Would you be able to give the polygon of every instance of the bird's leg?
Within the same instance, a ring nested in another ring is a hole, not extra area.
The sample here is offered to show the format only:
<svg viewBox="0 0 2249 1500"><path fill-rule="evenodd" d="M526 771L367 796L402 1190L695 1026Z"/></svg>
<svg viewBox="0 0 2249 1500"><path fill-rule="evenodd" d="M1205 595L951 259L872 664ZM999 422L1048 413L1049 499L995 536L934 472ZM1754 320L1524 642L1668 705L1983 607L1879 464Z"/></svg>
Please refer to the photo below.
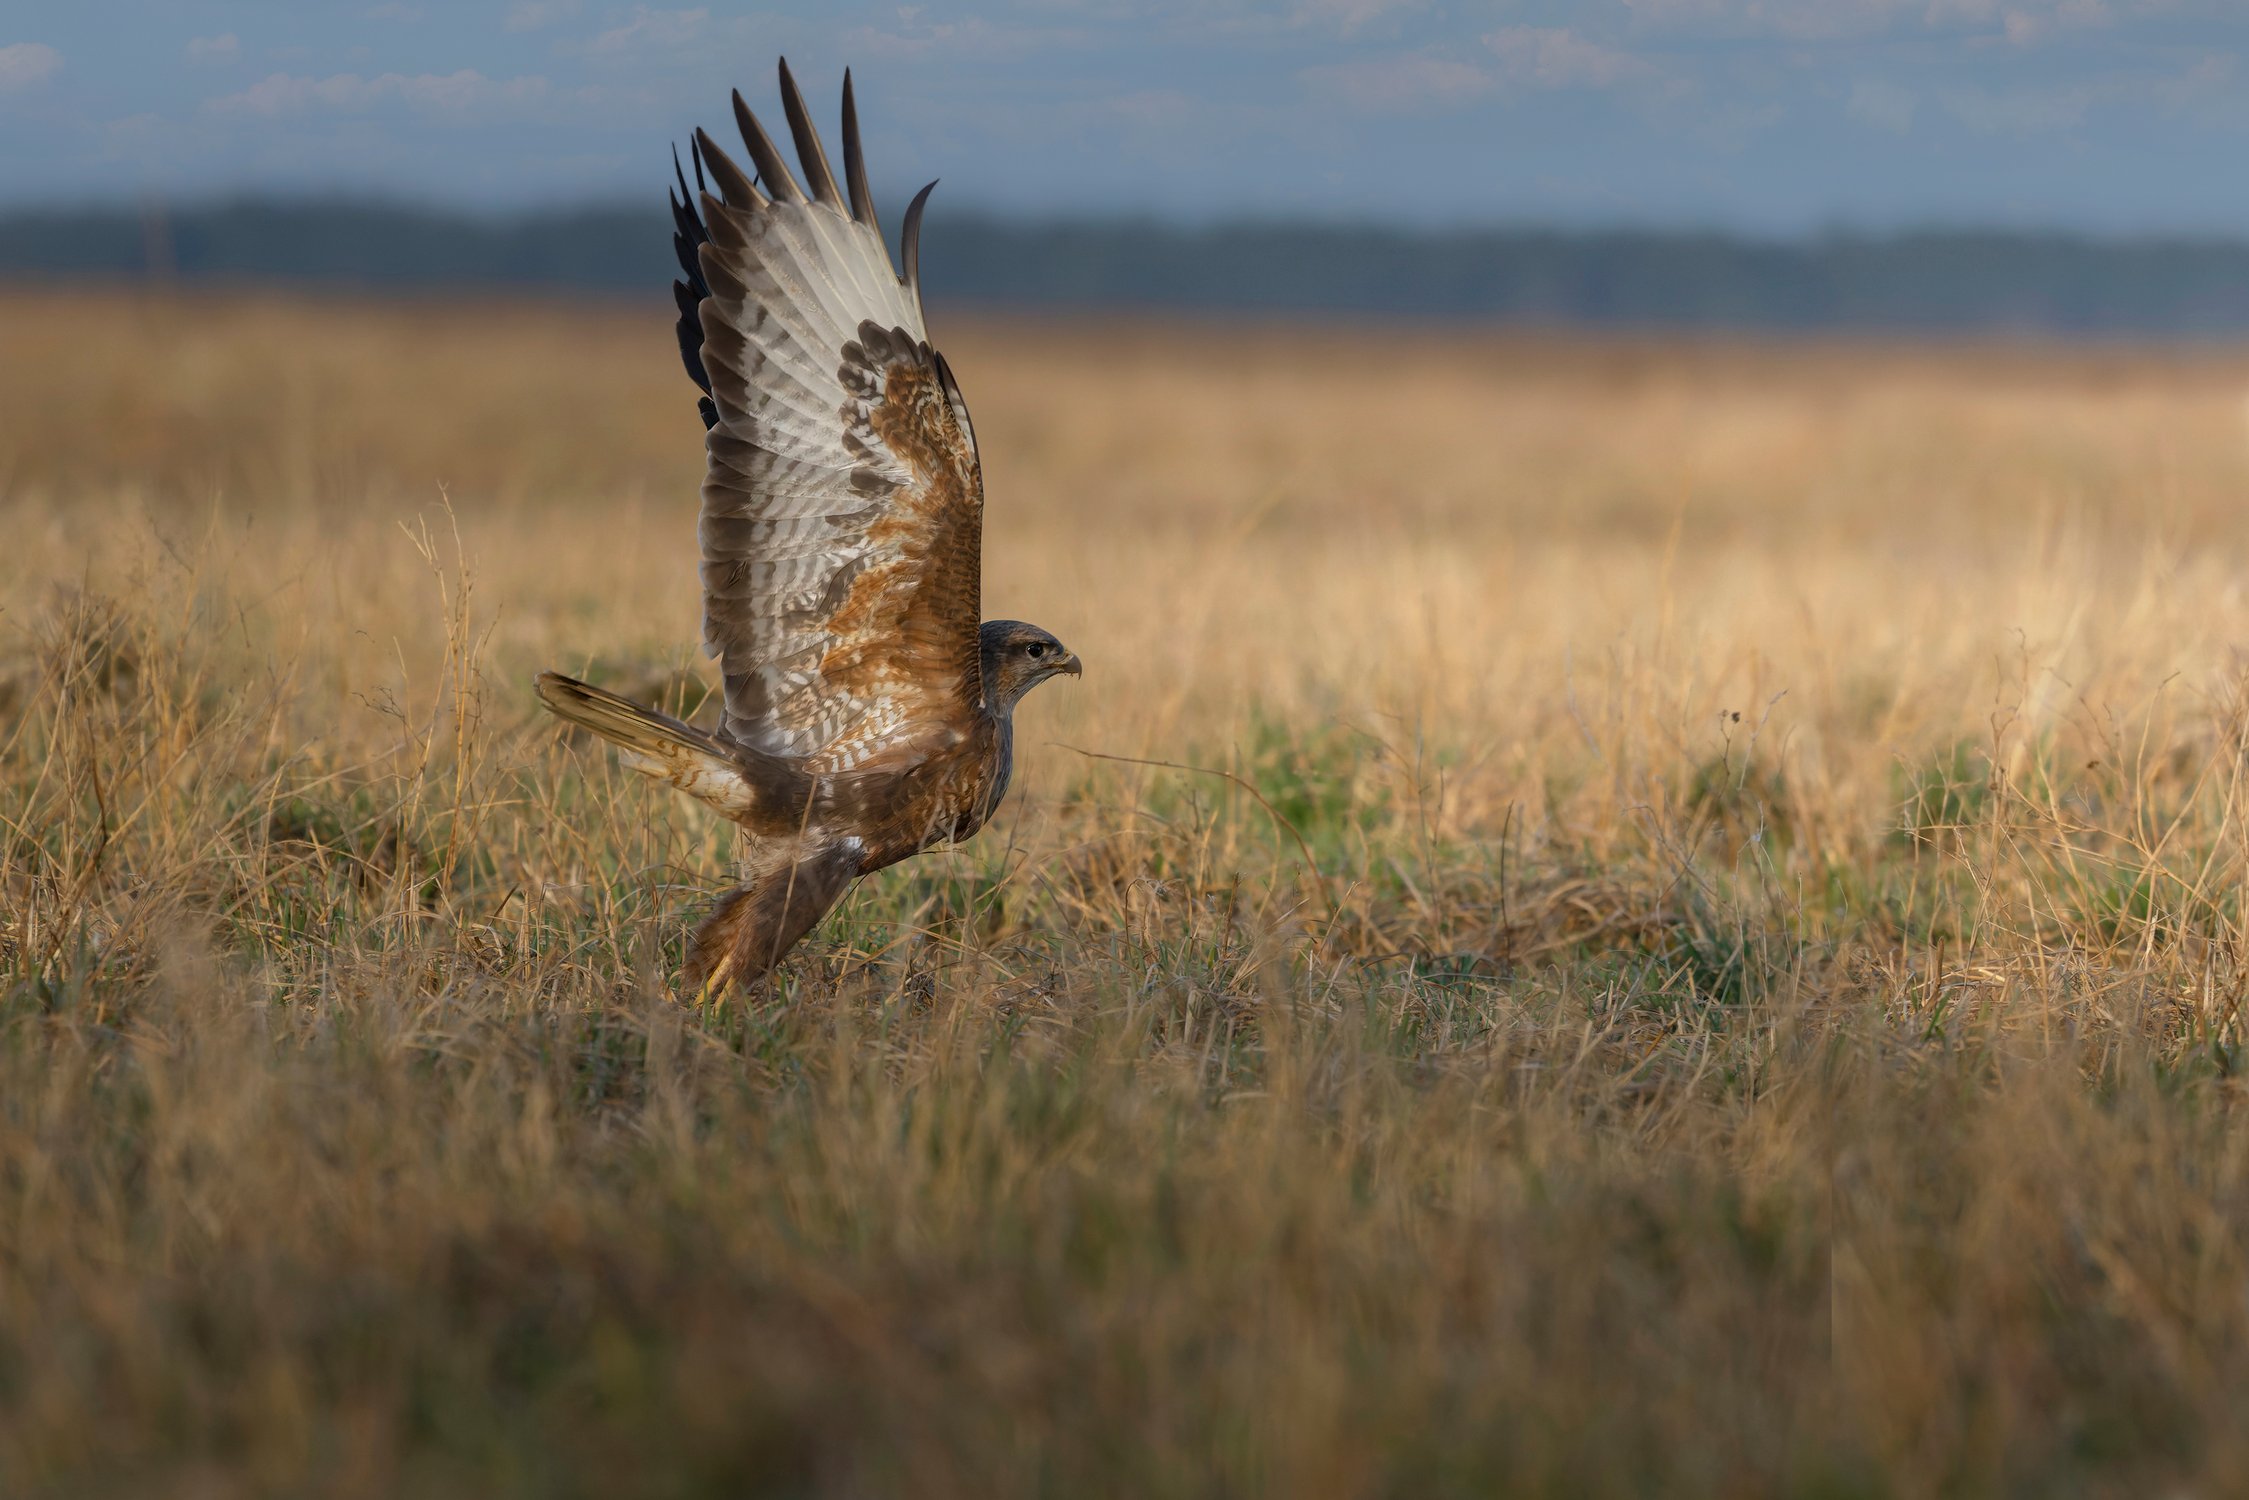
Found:
<svg viewBox="0 0 2249 1500"><path fill-rule="evenodd" d="M697 1010L708 1008L715 1009L723 1003L726 986L735 968L735 961L732 952L722 954L719 960L698 990L694 1004Z"/></svg>

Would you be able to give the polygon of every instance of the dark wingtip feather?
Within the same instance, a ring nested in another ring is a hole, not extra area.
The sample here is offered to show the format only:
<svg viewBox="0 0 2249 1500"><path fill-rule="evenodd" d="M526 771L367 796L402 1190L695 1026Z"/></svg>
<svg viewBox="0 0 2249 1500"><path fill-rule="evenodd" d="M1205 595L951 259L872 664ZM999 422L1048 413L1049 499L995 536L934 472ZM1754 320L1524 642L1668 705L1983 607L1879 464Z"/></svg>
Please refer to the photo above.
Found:
<svg viewBox="0 0 2249 1500"><path fill-rule="evenodd" d="M732 92L732 103L739 131L767 190L776 201L804 202L804 195L775 146L738 91ZM706 150L713 150L706 140Z"/></svg>
<svg viewBox="0 0 2249 1500"><path fill-rule="evenodd" d="M709 292L700 274L698 247L703 240L683 230L675 230L673 241L676 260L682 270L684 283L698 299Z"/></svg>
<svg viewBox="0 0 2249 1500"><path fill-rule="evenodd" d="M684 281L674 280L673 288L679 315L676 324L676 334L683 365L697 387L703 392L702 406L710 407L711 380L702 356L702 334L699 311L703 290ZM707 420L706 427L714 424Z"/></svg>
<svg viewBox="0 0 2249 1500"><path fill-rule="evenodd" d="M683 366L696 386L704 393L697 404L706 430L716 426L717 411L710 395L711 381L702 356L701 302L710 292L700 268L699 246L709 240L708 231L694 205L707 194L699 145L691 142L698 191L689 190L676 145L672 147L677 191L667 190L674 224L673 245L684 278L672 282L678 316L674 327Z"/></svg>
<svg viewBox="0 0 2249 1500"><path fill-rule="evenodd" d="M723 201L730 207L748 209L767 207L768 200L741 170L702 129L698 127L695 137L700 154L708 166L711 175L718 183Z"/></svg>
<svg viewBox="0 0 2249 1500"><path fill-rule="evenodd" d="M847 69L844 76L842 104L846 174L853 218L880 232L865 166L851 72Z"/></svg>
<svg viewBox="0 0 2249 1500"><path fill-rule="evenodd" d="M842 211L844 202L824 152L824 148L785 58L779 61L779 76L784 108L807 185L816 201Z"/></svg>
<svg viewBox="0 0 2249 1500"><path fill-rule="evenodd" d="M707 229L692 207L695 197L686 186L684 175L679 173L677 155L675 147L675 174L678 178L677 191L667 191L675 232L675 250L680 257L683 267L693 274L692 247L709 239Z"/></svg>
<svg viewBox="0 0 2249 1500"><path fill-rule="evenodd" d="M919 243L921 223L926 203L937 184L934 180L918 192L906 212L902 233L902 255L904 267L904 282L913 291L918 302L920 298L919 265Z"/></svg>

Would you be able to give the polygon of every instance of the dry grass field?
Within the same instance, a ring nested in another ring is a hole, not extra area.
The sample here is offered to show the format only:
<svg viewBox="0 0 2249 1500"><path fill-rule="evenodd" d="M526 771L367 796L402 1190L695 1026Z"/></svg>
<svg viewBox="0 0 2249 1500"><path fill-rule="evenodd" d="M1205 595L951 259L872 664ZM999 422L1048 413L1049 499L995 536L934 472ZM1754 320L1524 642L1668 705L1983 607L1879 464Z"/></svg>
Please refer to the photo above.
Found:
<svg viewBox="0 0 2249 1500"><path fill-rule="evenodd" d="M691 572L699 434L662 311L14 292L0 314L0 1492L27 1495L2231 1495L2249 1489L2249 949L2249 355L1703 344L938 319L974 409L990 478L986 610L1051 626L1088 665L1024 707L1020 792L982 838L869 880L762 992L698 1013L676 985L684 927L727 876L728 830L535 714L529 676L550 665L697 711L706 690Z"/></svg>

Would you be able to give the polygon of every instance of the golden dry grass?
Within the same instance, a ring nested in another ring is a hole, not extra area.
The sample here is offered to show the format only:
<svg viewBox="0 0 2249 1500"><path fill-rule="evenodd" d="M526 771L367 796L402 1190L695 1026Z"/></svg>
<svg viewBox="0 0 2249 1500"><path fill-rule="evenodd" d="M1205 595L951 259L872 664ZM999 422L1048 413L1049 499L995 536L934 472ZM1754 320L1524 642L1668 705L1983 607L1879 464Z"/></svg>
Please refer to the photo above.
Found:
<svg viewBox="0 0 2249 1500"><path fill-rule="evenodd" d="M527 678L545 664L698 706L691 554L697 435L658 311L16 293L0 302L0 709L0 1487L10 1494L1583 1495L2238 1493L2249 1471L2249 1139L2237 1114L2243 1053L2249 361L2236 356L1739 346L941 319L988 452L987 609L1051 626L1089 665L1024 708L1020 792L979 841L870 880L765 993L702 1016L673 987L683 926L726 875L723 829L535 717Z"/></svg>

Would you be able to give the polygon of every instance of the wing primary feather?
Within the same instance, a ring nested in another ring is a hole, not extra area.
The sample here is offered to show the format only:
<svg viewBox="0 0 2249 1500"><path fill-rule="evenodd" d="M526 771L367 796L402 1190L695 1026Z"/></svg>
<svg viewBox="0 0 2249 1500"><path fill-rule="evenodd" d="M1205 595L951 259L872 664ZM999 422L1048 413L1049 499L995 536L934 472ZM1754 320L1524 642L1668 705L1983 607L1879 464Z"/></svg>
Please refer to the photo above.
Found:
<svg viewBox="0 0 2249 1500"><path fill-rule="evenodd" d="M932 347L930 356L938 375L941 387L972 450L975 445L975 436L966 401L952 369L942 353Z"/></svg>
<svg viewBox="0 0 2249 1500"><path fill-rule="evenodd" d="M691 206L693 199L688 194L682 174L678 191L667 193L673 223L675 256L691 282L700 288L701 282L695 249L709 238L707 229ZM675 149L675 171L678 164Z"/></svg>
<svg viewBox="0 0 2249 1500"><path fill-rule="evenodd" d="M902 232L903 281L912 290L918 306L920 300L919 262L920 254L919 238L926 203L938 182L932 181L917 193L906 212Z"/></svg>
<svg viewBox="0 0 2249 1500"><path fill-rule="evenodd" d="M803 202L804 196L781 155L738 91L731 96L739 131L761 178L776 201Z"/></svg>
<svg viewBox="0 0 2249 1500"><path fill-rule="evenodd" d="M701 295L684 281L674 280L675 302L679 315L675 327L683 364L690 377L703 393L698 399L698 408L707 430L717 424L717 410L711 395L711 380L702 357L703 336L700 319Z"/></svg>
<svg viewBox="0 0 2249 1500"><path fill-rule="evenodd" d="M807 186L815 200L841 211L845 206L815 126L806 108L801 94L784 58L779 62L779 77L784 107Z"/></svg>
<svg viewBox="0 0 2249 1500"><path fill-rule="evenodd" d="M724 222L719 216L728 212L720 201L705 194L701 200L703 212L719 225L726 238L724 242L716 237L698 250L698 268L709 294L730 301L741 301L750 294L739 272L728 261L728 245L739 240L741 226Z"/></svg>
<svg viewBox="0 0 2249 1500"><path fill-rule="evenodd" d="M677 199L673 197L671 204L674 223L673 244L676 259L692 278L696 273L696 249L702 241L700 221L694 219Z"/></svg>
<svg viewBox="0 0 2249 1500"><path fill-rule="evenodd" d="M723 200L728 207L746 209L761 209L767 206L768 200L741 170L702 129L697 128L696 137L700 151L720 189Z"/></svg>
<svg viewBox="0 0 2249 1500"><path fill-rule="evenodd" d="M707 229L691 206L695 200L679 167L678 153L674 147L675 176L678 180L677 192L667 192L674 228L674 245L676 257L692 283L700 289L701 283L695 249L709 238Z"/></svg>
<svg viewBox="0 0 2249 1500"><path fill-rule="evenodd" d="M699 140L691 139L691 159L695 170L697 192L707 191L707 184Z"/></svg>
<svg viewBox="0 0 2249 1500"><path fill-rule="evenodd" d="M703 336L700 319L700 305L708 289L684 280L674 280L673 287L678 316L675 329L683 365L693 382L707 397L712 390L711 380L702 357ZM701 282L699 273L694 281Z"/></svg>
<svg viewBox="0 0 2249 1500"><path fill-rule="evenodd" d="M675 329L683 366L702 394L697 404L706 430L716 425L717 411L711 396L711 381L702 357L701 302L709 290L700 268L699 247L709 239L707 228L692 206L695 200L689 189L675 143L672 150L677 191L666 191L674 224L673 247L684 277L672 283L678 316ZM698 183L703 179L699 153L696 161Z"/></svg>
<svg viewBox="0 0 2249 1500"><path fill-rule="evenodd" d="M675 219L682 205L693 203L693 195L688 186L681 160L675 142L672 147L677 193L674 204ZM698 181L701 177L700 164L698 160Z"/></svg>
<svg viewBox="0 0 2249 1500"><path fill-rule="evenodd" d="M880 232L865 166L851 74L847 68L844 76L842 105L846 174L853 218Z"/></svg>

